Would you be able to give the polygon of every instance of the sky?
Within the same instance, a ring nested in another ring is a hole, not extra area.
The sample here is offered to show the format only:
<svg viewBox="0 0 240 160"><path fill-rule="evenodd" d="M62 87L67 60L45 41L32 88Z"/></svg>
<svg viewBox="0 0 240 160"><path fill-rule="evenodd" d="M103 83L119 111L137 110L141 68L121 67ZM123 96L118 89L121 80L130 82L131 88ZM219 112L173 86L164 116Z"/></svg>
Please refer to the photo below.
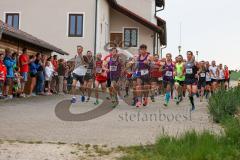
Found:
<svg viewBox="0 0 240 160"><path fill-rule="evenodd" d="M165 0L166 5L165 10L160 12L158 15L167 21L167 41L168 45L166 49L163 50L163 54L170 52L175 56L178 55L178 47L180 43L180 23L182 27L181 41L182 49L182 54L186 56L186 51L190 50L195 52L199 50L199 60L207 60L209 61L216 60L218 64L221 63L228 65L230 69L240 69L240 9L239 11L240 1L238 0Z"/></svg>

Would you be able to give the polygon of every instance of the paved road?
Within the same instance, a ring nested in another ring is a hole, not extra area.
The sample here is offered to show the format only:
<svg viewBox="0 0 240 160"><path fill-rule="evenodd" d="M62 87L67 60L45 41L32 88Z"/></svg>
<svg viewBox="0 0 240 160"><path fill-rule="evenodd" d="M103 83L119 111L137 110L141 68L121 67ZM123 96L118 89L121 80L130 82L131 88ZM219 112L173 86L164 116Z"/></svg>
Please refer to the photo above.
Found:
<svg viewBox="0 0 240 160"><path fill-rule="evenodd" d="M220 127L213 123L210 118L206 107L208 103L197 103L197 110L190 115L189 108L189 103L186 99L180 106L176 106L173 102L169 108L163 107L163 97L158 97L156 103L151 103L150 106L140 109L129 106L123 102L115 109L109 113L101 117L85 122L69 122L63 121L57 118L54 111L56 104L65 99L69 99L69 96L48 96L46 97L37 97L25 99L19 99L11 101L0 102L0 139L7 140L41 141L46 142L61 142L87 144L105 144L109 146L123 146L153 143L157 137L164 133L165 134L177 136L185 132L193 129L198 131L209 130L219 133ZM71 113L80 113L88 111L95 108L92 100L88 103L77 103L71 107Z"/></svg>

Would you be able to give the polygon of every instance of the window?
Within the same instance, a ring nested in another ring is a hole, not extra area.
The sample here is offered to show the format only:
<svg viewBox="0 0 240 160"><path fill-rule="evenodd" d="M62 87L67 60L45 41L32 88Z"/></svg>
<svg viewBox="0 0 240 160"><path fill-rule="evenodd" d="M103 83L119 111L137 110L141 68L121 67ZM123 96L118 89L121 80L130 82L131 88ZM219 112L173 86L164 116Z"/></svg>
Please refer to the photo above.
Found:
<svg viewBox="0 0 240 160"><path fill-rule="evenodd" d="M15 29L19 29L19 14L17 13L6 13L6 23L10 26L14 27Z"/></svg>
<svg viewBox="0 0 240 160"><path fill-rule="evenodd" d="M69 34L68 32L69 37L83 37L83 14L69 14Z"/></svg>
<svg viewBox="0 0 240 160"><path fill-rule="evenodd" d="M137 47L138 45L138 29L136 28L125 28L124 31L124 46L127 47Z"/></svg>

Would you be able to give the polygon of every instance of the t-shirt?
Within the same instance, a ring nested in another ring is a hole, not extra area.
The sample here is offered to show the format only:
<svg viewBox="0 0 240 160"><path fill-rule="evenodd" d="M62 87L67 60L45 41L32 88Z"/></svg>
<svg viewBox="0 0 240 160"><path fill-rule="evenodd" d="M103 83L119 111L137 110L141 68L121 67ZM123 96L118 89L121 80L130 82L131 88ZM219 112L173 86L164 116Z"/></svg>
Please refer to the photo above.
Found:
<svg viewBox="0 0 240 160"><path fill-rule="evenodd" d="M212 71L211 78L212 79L217 79L217 68L218 70L217 66L213 67L215 66L210 66L209 68L210 74Z"/></svg>
<svg viewBox="0 0 240 160"><path fill-rule="evenodd" d="M78 75L81 76L85 76L87 70L84 65L83 57L79 56L78 55L75 59L75 68L73 72L73 73Z"/></svg>
<svg viewBox="0 0 240 160"><path fill-rule="evenodd" d="M27 54L23 54L19 56L20 67L20 71L21 73L25 72L29 72L29 63L28 65L29 60L29 56ZM28 64L23 64L23 63L27 63Z"/></svg>

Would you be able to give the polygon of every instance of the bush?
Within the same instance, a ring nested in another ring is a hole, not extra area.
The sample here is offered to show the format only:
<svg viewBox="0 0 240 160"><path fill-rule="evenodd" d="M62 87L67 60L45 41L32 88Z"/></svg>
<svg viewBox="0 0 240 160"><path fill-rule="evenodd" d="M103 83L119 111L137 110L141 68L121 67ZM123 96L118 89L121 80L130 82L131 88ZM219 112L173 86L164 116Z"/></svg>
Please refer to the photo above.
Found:
<svg viewBox="0 0 240 160"><path fill-rule="evenodd" d="M234 116L237 112L240 105L240 89L238 88L233 88L228 91L224 91L224 90L219 91L212 96L209 101L209 108L210 112L212 115L215 122L219 122L229 116Z"/></svg>

